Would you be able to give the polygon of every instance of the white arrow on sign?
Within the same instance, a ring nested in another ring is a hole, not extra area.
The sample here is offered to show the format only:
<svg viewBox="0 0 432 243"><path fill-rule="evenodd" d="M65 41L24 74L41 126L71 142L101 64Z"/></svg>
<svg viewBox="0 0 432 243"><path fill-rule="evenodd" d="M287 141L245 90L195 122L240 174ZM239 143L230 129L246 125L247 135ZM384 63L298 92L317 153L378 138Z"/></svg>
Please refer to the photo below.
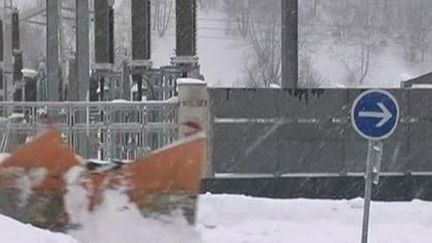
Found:
<svg viewBox="0 0 432 243"><path fill-rule="evenodd" d="M381 121L375 126L378 128L379 128L385 125L393 116L383 103L377 103L378 106L381 110L381 112L377 112L363 111L359 112L359 116L361 117L370 118L381 118Z"/></svg>

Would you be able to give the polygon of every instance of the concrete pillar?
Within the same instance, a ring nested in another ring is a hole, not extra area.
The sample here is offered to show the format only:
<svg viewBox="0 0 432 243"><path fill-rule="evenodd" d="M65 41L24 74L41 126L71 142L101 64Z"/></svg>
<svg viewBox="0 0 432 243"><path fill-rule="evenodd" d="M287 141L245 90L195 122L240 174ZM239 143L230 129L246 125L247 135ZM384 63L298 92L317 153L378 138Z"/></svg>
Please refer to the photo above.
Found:
<svg viewBox="0 0 432 243"><path fill-rule="evenodd" d="M76 61L76 59L70 59L69 62L69 74L68 79L69 83L68 88L68 93L67 97L68 101L80 101L79 96L80 91L79 90L79 80L77 77L78 71L77 69L78 65Z"/></svg>
<svg viewBox="0 0 432 243"><path fill-rule="evenodd" d="M112 5L109 5L108 15L109 29L109 63L114 64L115 60L115 55L114 48L115 50L114 33L114 25L115 27L114 18L114 13L113 2Z"/></svg>
<svg viewBox="0 0 432 243"><path fill-rule="evenodd" d="M23 77L22 71L23 67L23 54L21 50L16 50L15 48L13 56L14 57L13 72L13 76L14 84L17 84L21 82Z"/></svg>
<svg viewBox="0 0 432 243"><path fill-rule="evenodd" d="M131 68L134 69L141 70L138 72L134 72L132 76L133 83L137 85L138 89L138 94L136 98L138 101L142 101L143 93L143 75L149 67L150 69L152 65L150 61L151 57L151 4L149 0L132 0L131 5L131 9L132 17L131 15L132 35L132 59Z"/></svg>
<svg viewBox="0 0 432 243"><path fill-rule="evenodd" d="M176 1L176 57L172 57L172 64L176 66L181 72L181 77L187 77L192 78L203 79L199 72L198 58L196 55L196 0L182 0L180 1Z"/></svg>
<svg viewBox="0 0 432 243"><path fill-rule="evenodd" d="M19 20L19 13L17 9L14 9L12 13L12 34L11 39L12 37L12 49L15 50L20 50L20 39Z"/></svg>
<svg viewBox="0 0 432 243"><path fill-rule="evenodd" d="M59 101L62 96L61 94L60 81L61 74L60 70L59 59L59 8L61 1L55 0L46 0L47 22L47 36L46 40L47 46L47 75L48 97L48 101Z"/></svg>
<svg viewBox="0 0 432 243"><path fill-rule="evenodd" d="M105 84L109 85L110 80L107 74L111 72L114 61L114 12L113 8L114 0L94 0L94 11L95 9L94 22L95 36L94 40L95 52L95 72L92 81L97 82L94 85L98 87L101 92L99 94L99 100L105 100L104 93L104 86ZM91 88L93 85L91 83Z"/></svg>
<svg viewBox="0 0 432 243"><path fill-rule="evenodd" d="M196 56L196 0L180 0L176 2L176 56Z"/></svg>
<svg viewBox="0 0 432 243"><path fill-rule="evenodd" d="M132 32L132 60L151 60L151 20L150 11L151 5L149 0L132 0L131 8L132 18L131 16Z"/></svg>
<svg viewBox="0 0 432 243"><path fill-rule="evenodd" d="M82 101L86 101L88 100L90 76L89 50L90 46L89 33L89 0L76 0L76 56L77 64L76 68L78 89L77 88L78 96L78 100Z"/></svg>
<svg viewBox="0 0 432 243"><path fill-rule="evenodd" d="M23 65L22 52L20 46L20 34L19 15L18 10L14 10L12 14L12 56L14 57L13 66L14 71L13 72L13 77L14 83L19 82L21 81L23 76L21 72Z"/></svg>
<svg viewBox="0 0 432 243"><path fill-rule="evenodd" d="M13 101L22 101L24 98L24 87L22 82L23 76L21 71L23 68L23 57L22 52L20 48L20 39L19 14L17 9L14 9L12 13L12 19L11 23L12 31L11 41L12 45L13 67Z"/></svg>
<svg viewBox="0 0 432 243"><path fill-rule="evenodd" d="M109 53L110 45L110 38L109 15L109 6L107 0L94 0L94 8L95 12L94 19L95 30L94 37L95 59L95 63L102 64L110 63L110 51Z"/></svg>
<svg viewBox="0 0 432 243"><path fill-rule="evenodd" d="M127 101L130 101L131 99L131 92L130 77L130 73L128 63L126 60L123 63L123 68L122 87L121 98Z"/></svg>
<svg viewBox="0 0 432 243"><path fill-rule="evenodd" d="M194 128L187 126L187 122L193 122L201 125L203 131L207 138L206 164L203 173L204 177L208 178L213 177L211 158L212 149L211 142L211 128L209 124L210 117L209 100L209 96L207 90L207 84L205 81L194 79L178 79L178 91L179 89L178 97L180 106L179 107L178 117L179 131L179 138L182 139L186 138L194 134Z"/></svg>
<svg viewBox="0 0 432 243"><path fill-rule="evenodd" d="M4 67L4 41L3 22L4 21L0 20L0 93L0 102L6 100L6 86L5 81L3 77Z"/></svg>
<svg viewBox="0 0 432 243"><path fill-rule="evenodd" d="M89 18L90 14L89 9L89 0L76 0L76 60L71 60L71 73L69 81L75 85L70 85L70 93L72 100L81 101L89 101L90 93L90 42L89 33L90 25ZM76 134L76 133L71 136L76 145L75 147L78 154L84 158L89 158L89 153L88 146L89 142L87 133ZM85 124L87 121L87 114L85 111L76 112L76 117L72 117L71 126L76 123ZM74 94L75 91L78 94Z"/></svg>
<svg viewBox="0 0 432 243"><path fill-rule="evenodd" d="M282 16L282 83L281 87L287 89L294 89L298 88L298 0L281 0Z"/></svg>
<svg viewBox="0 0 432 243"><path fill-rule="evenodd" d="M3 37L4 45L4 54L7 54L3 56L4 60L4 71L7 70L12 70L13 62L12 40L13 39L9 37L12 36L12 22L11 13L10 9L4 8L2 12L3 20L3 29L4 39ZM5 100L8 101L12 100L13 89L13 80L11 79L5 79L4 82Z"/></svg>
<svg viewBox="0 0 432 243"><path fill-rule="evenodd" d="M4 36L3 25L3 20L0 19L0 62L3 63L4 59L4 38L3 40Z"/></svg>

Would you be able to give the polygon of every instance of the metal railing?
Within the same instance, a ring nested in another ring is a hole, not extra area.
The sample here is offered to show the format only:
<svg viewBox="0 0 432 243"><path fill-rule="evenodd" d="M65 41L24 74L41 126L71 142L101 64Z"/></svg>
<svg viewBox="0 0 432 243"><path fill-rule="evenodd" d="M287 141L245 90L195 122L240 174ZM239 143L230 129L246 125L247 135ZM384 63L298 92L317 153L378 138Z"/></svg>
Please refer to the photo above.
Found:
<svg viewBox="0 0 432 243"><path fill-rule="evenodd" d="M61 131L67 144L83 157L110 160L129 160L134 159L143 154L171 143L178 138L178 103L167 101L125 102L117 102L0 102L0 131L1 151L10 152L29 138L39 133L48 127L55 126Z"/></svg>

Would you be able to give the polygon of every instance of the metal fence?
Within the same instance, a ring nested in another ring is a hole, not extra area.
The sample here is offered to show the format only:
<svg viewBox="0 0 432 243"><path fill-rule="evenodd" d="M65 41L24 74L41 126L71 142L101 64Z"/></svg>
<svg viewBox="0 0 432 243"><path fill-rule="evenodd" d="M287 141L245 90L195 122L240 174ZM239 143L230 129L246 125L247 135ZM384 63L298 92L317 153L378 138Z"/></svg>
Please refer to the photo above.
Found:
<svg viewBox="0 0 432 243"><path fill-rule="evenodd" d="M167 101L149 101L147 102L24 102L0 102L0 152L10 152L30 138L50 126L55 126L60 129L67 144L83 157L100 159L131 160L142 154L164 146L176 140L178 136L178 103Z"/></svg>

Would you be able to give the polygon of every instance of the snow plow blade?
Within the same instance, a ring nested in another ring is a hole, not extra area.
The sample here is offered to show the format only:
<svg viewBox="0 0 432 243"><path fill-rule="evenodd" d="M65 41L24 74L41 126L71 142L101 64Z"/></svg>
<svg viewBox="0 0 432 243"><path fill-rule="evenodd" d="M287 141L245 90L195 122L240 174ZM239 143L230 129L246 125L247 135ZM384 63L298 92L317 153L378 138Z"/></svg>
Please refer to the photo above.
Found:
<svg viewBox="0 0 432 243"><path fill-rule="evenodd" d="M131 199L138 207L144 215L155 214L168 214L177 209L181 211L191 224L194 222L197 196L200 192L202 173L205 157L205 138L197 138L187 142L175 145L163 150L158 151L145 158L126 166L122 171L124 180L129 188L127 192Z"/></svg>
<svg viewBox="0 0 432 243"><path fill-rule="evenodd" d="M81 167L82 172L73 183L78 185L87 191L88 200L84 203L89 213L98 208L103 202L106 190L117 190L127 195L140 211L144 217L157 217L161 215L169 215L175 212L181 212L190 223L194 223L196 200L200 190L202 171L205 159L206 140L204 136L196 136L188 138L186 140L156 151L132 163L125 164L120 168L112 169L105 171L92 171L86 170L84 165L80 163L75 154L66 146L61 137L61 133L55 129L43 134L31 142L22 146L0 164L0 213L35 226L55 231L66 231L72 224L78 226L81 222L71 222L70 212L67 212L65 198L68 188L66 176L72 168Z"/></svg>
<svg viewBox="0 0 432 243"><path fill-rule="evenodd" d="M165 216L177 211L181 212L191 225L194 223L197 196L200 192L202 172L206 154L206 138L197 136L199 137L190 138L183 142L168 146L168 147L154 152L147 156L129 164L124 165L121 169L107 172L95 172L90 174L91 181L86 187L90 191L92 196L89 204L89 210L92 211L103 201L103 194L108 189L116 189L121 190L129 196L130 201L136 205L144 217L152 217Z"/></svg>
<svg viewBox="0 0 432 243"><path fill-rule="evenodd" d="M64 208L63 196L66 191L66 184L62 176L72 167L80 164L73 151L68 148L62 139L61 134L58 130L53 129L42 134L30 142L17 149L14 153L3 161L0 166L0 213L26 223L30 223L36 226L53 230L61 230L66 226L68 220Z"/></svg>

